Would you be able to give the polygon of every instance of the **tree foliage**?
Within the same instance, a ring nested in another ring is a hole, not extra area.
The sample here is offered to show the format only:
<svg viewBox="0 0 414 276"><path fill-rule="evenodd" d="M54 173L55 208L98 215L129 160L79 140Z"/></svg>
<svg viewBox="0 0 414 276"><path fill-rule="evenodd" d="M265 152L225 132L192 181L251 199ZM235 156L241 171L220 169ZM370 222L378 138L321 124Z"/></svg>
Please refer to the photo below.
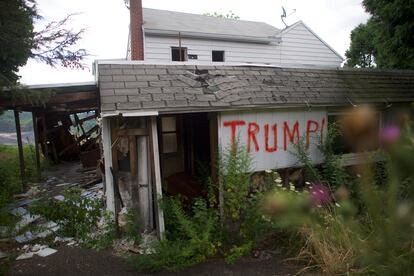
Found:
<svg viewBox="0 0 414 276"><path fill-rule="evenodd" d="M2 0L0 3L0 87L9 86L15 84L19 78L17 74L19 67L25 65L27 60L30 56L33 45L33 39L35 35L33 25L34 19L38 18L36 10L35 2L31 0Z"/></svg>
<svg viewBox="0 0 414 276"><path fill-rule="evenodd" d="M215 12L213 13L206 13L203 15L210 16L220 18L224 18L237 20L241 18L238 15L234 14L234 12L230 10L227 14L223 14Z"/></svg>
<svg viewBox="0 0 414 276"><path fill-rule="evenodd" d="M351 34L351 46L346 54L348 66L354 66L367 67L367 59L361 58L373 55L374 61L377 67L382 68L414 69L414 2L411 0L364 0L363 5L366 11L370 13L371 17L366 24L358 26ZM367 42L372 41L372 46Z"/></svg>
<svg viewBox="0 0 414 276"><path fill-rule="evenodd" d="M372 25L368 23L369 24L361 24L356 27L351 33L351 39L352 43L350 49L347 50L345 54L347 58L346 66L352 67L371 68L375 66L375 61L374 59L376 50L373 42L373 38Z"/></svg>
<svg viewBox="0 0 414 276"><path fill-rule="evenodd" d="M36 0L2 0L0 3L0 87L6 87L11 88L18 84L19 77L18 72L19 68L25 65L28 59L31 58L45 63L51 66L55 66L59 65L72 68L83 68L82 61L84 57L88 55L85 49L72 50L72 47L79 41L84 30L74 31L65 27L72 15L69 15L60 21L48 23L43 30L37 31L34 28L34 24L43 18L37 13Z"/></svg>

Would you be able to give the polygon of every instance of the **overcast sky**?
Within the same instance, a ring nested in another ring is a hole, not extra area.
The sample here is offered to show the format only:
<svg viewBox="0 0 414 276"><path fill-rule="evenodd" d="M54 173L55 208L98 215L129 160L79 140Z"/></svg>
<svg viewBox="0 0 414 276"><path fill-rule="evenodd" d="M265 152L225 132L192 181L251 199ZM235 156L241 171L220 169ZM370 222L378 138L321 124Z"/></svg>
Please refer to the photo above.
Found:
<svg viewBox="0 0 414 276"><path fill-rule="evenodd" d="M349 35L352 29L360 23L365 23L369 16L364 11L361 4L361 0L256 0L252 1L228 0L143 0L143 7L202 14L208 12L227 13L230 9L243 20L259 21L267 23L279 28L285 27L280 19L281 7L284 6L288 14L287 23L292 24L301 19L318 35L343 56L350 43ZM30 60L26 66L21 69L22 83L29 84L64 83L90 81L94 80L91 69L92 62L96 59L102 59L125 58L128 34L129 13L124 4L124 0L37 0L39 13L44 17L44 21L38 22L39 27L47 21L62 19L66 14L79 13L69 24L75 30L83 28L87 29L78 47L87 49L91 56L84 62L90 69L82 70L73 70L58 68L52 68L34 61ZM293 9L297 10L292 14Z"/></svg>

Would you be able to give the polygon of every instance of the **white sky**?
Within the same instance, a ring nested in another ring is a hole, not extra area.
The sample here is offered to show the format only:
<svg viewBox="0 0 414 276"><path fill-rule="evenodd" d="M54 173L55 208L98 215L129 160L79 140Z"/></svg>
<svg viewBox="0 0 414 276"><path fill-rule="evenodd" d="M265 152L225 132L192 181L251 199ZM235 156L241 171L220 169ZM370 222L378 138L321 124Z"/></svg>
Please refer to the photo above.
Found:
<svg viewBox="0 0 414 276"><path fill-rule="evenodd" d="M362 0L252 0L248 1L236 0L143 0L143 7L202 14L208 12L227 13L230 9L243 20L259 21L267 23L279 28L285 27L280 19L281 11L281 5L285 7L288 15L296 8L296 13L289 16L286 21L289 25L301 20L339 53L344 56L345 51L349 46L350 40L349 36L352 29L360 23L365 23L369 16L365 13L361 4ZM35 61L29 60L27 65L20 70L22 84L29 84L64 83L88 81L94 80L91 69L92 62L97 59L125 58L127 44L129 17L129 13L122 0L37 0L39 12L44 18L43 22L62 19L65 15L73 13L82 13L71 20L69 26L75 30L86 28L87 30L77 47L86 48L91 55L85 62L89 69L83 70L73 70L62 68L51 68Z"/></svg>

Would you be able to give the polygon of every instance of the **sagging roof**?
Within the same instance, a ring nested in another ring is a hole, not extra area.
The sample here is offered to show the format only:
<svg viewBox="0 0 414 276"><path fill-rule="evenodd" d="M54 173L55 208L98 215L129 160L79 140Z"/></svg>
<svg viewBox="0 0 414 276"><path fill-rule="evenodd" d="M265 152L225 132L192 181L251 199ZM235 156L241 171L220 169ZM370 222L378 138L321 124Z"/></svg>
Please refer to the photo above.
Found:
<svg viewBox="0 0 414 276"><path fill-rule="evenodd" d="M258 66L224 66L170 65L151 65L130 62L130 64L98 64L98 78L100 90L101 110L104 114L124 113L141 111L172 112L201 111L214 111L234 109L261 108L311 107L316 106L346 106L363 103L384 104L414 101L414 71L390 71L374 70L281 68Z"/></svg>
<svg viewBox="0 0 414 276"><path fill-rule="evenodd" d="M143 8L144 23L143 27L146 34L178 35L179 31L182 36L199 37L218 38L222 39L226 38L243 39L260 42L261 40L269 42L268 38L276 36L280 30L266 23L231 19L202 15L162 10Z"/></svg>
<svg viewBox="0 0 414 276"><path fill-rule="evenodd" d="M0 107L4 109L15 109L23 111L32 111L37 110L61 112L79 112L99 109L99 97L97 85L95 82L80 82L78 83L63 83L57 84L35 85L23 86L15 91L5 91L5 98L0 103Z"/></svg>

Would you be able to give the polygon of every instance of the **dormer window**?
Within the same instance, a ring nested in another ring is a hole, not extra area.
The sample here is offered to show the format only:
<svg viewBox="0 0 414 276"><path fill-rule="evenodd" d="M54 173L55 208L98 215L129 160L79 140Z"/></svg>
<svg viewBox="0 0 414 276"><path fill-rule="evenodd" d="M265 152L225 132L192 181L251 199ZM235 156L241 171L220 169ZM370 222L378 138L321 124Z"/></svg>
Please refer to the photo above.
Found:
<svg viewBox="0 0 414 276"><path fill-rule="evenodd" d="M223 51L214 51L216 50L212 51L212 61L215 62L224 62L224 56L225 52Z"/></svg>
<svg viewBox="0 0 414 276"><path fill-rule="evenodd" d="M172 61L186 61L187 59L187 48L185 47L171 47L171 53Z"/></svg>

